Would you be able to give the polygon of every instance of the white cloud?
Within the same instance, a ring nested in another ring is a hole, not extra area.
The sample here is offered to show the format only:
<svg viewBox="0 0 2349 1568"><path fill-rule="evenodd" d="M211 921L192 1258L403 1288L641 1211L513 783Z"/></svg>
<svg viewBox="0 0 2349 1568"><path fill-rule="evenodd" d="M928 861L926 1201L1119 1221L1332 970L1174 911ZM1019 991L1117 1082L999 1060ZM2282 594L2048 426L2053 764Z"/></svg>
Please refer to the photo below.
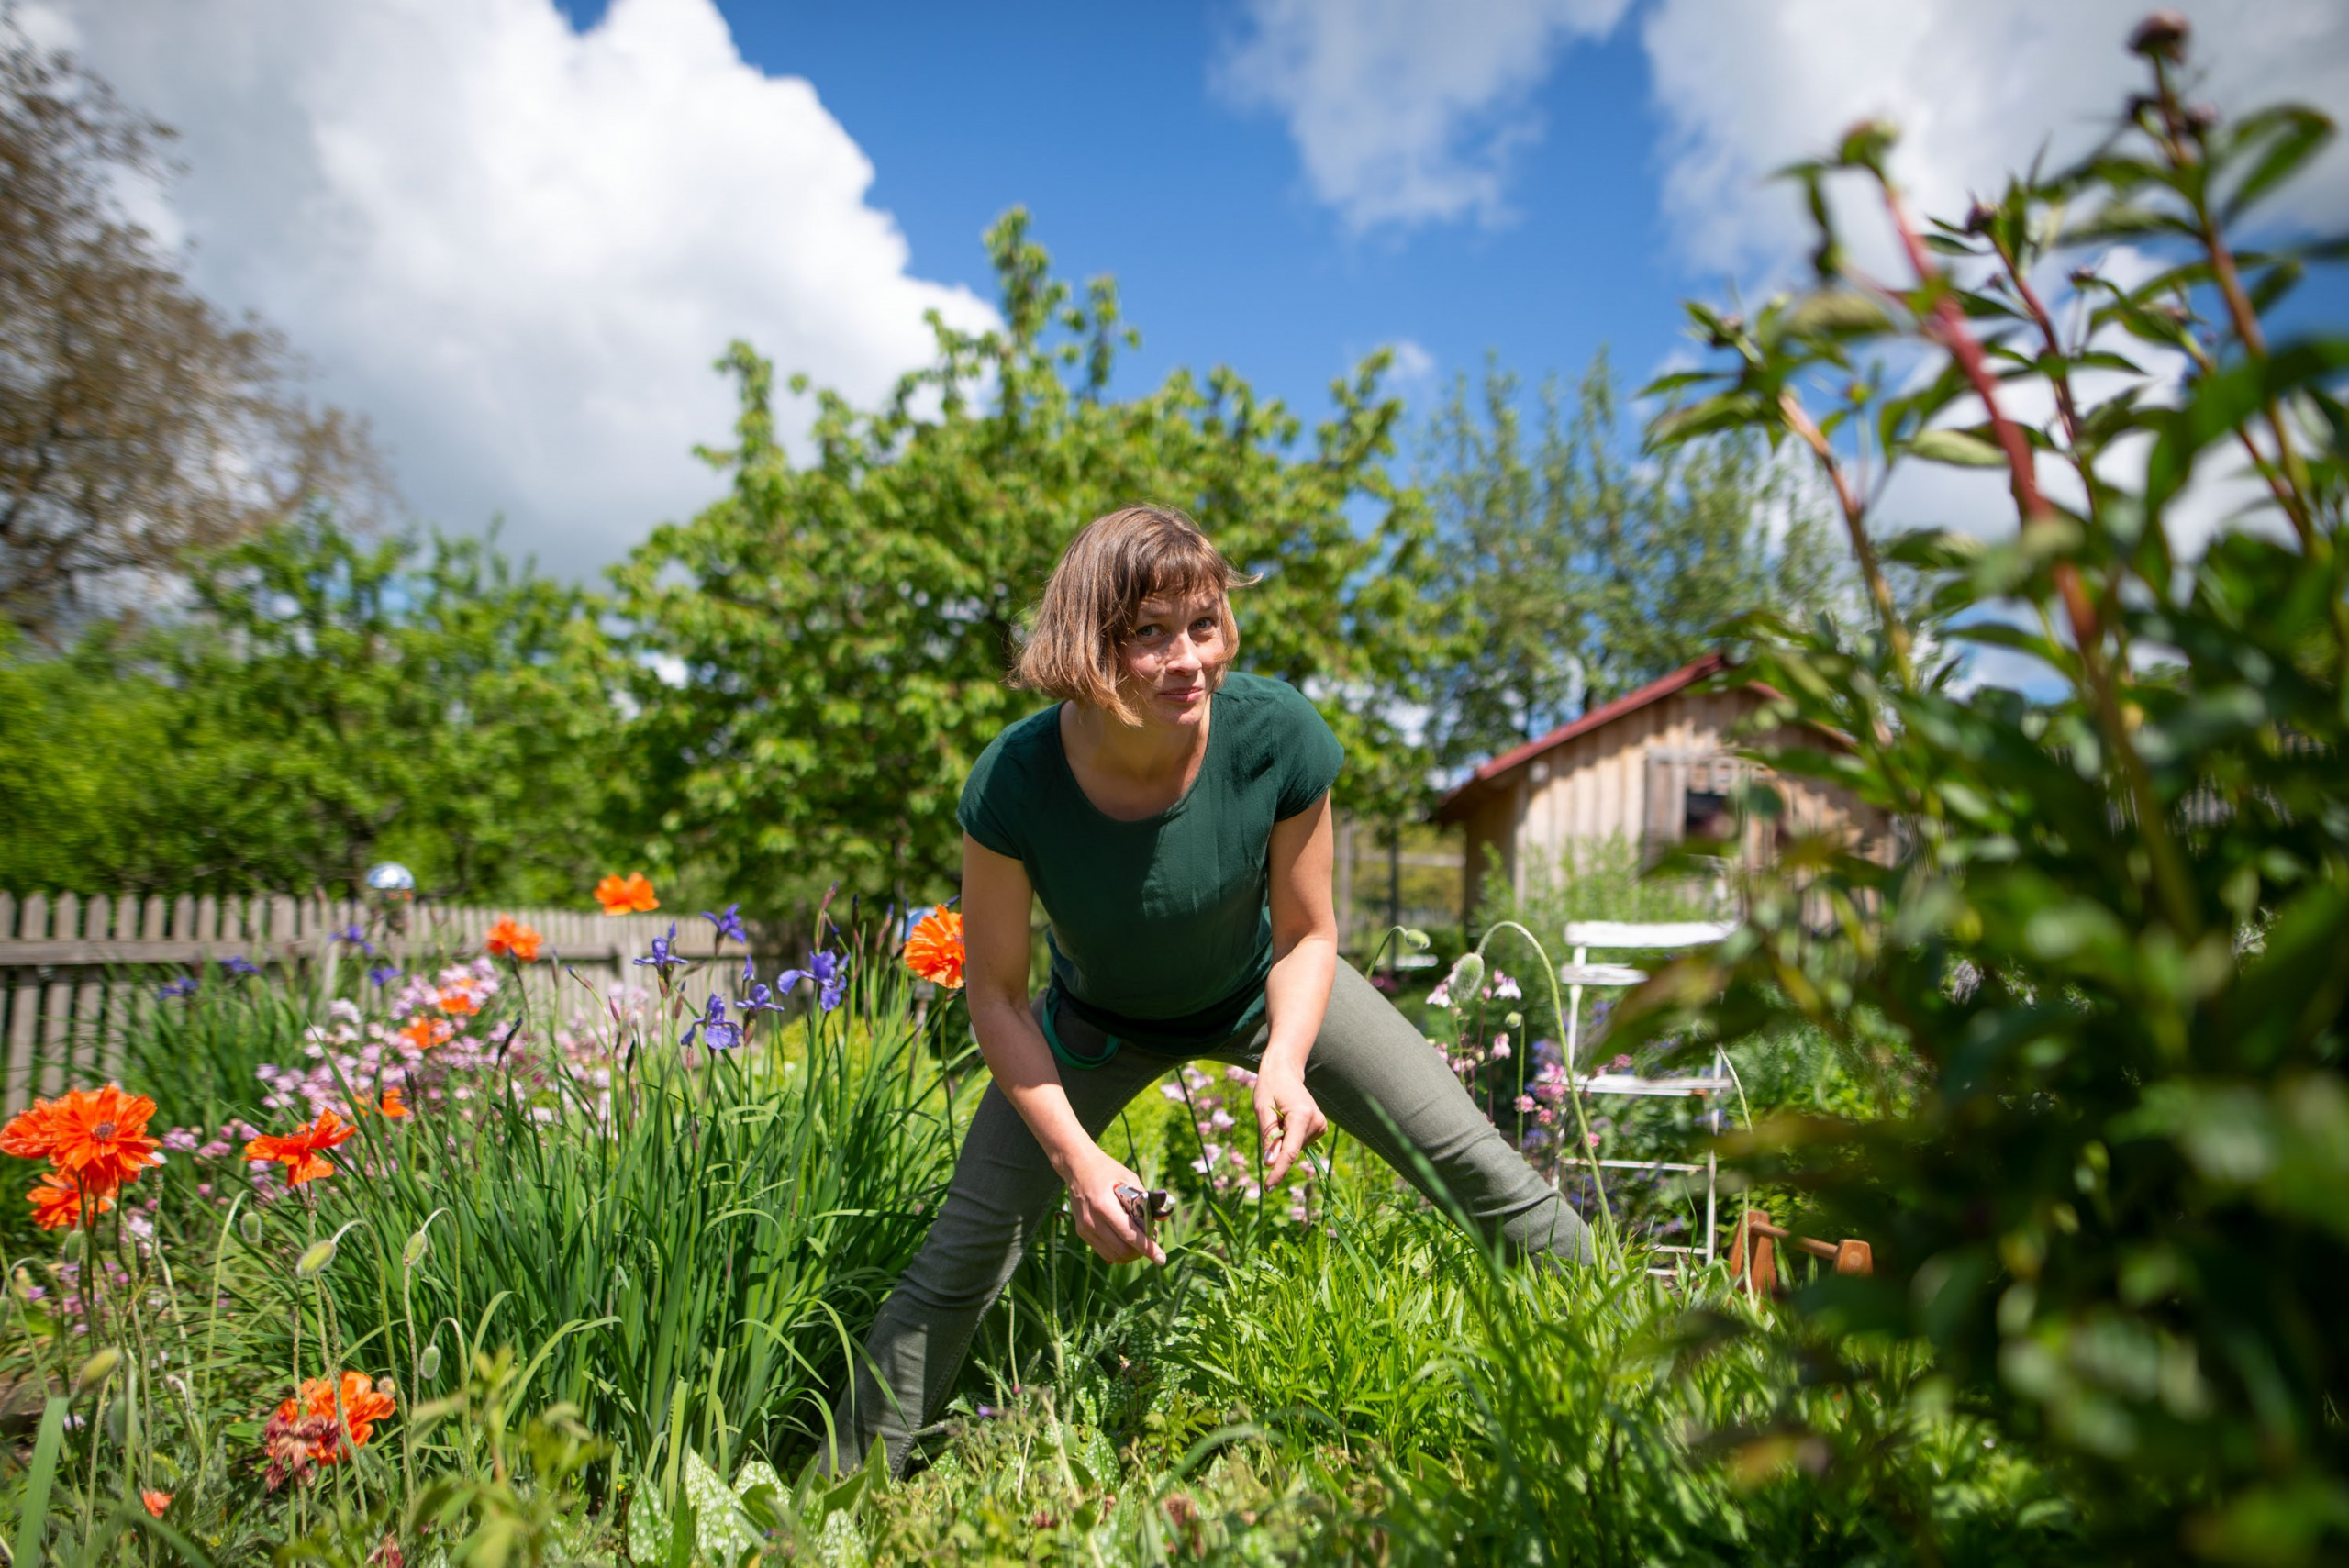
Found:
<svg viewBox="0 0 2349 1568"><path fill-rule="evenodd" d="M1275 110L1286 118L1314 194L1357 229L1472 217L1489 223L1503 216L1508 155L1541 130L1526 99L1546 74L1558 44L1572 38L1604 36L1621 18L1630 0L1481 0L1470 5L1431 4L1425 0L1249 0L1247 33L1234 39L1217 65L1216 83L1234 102Z"/></svg>
<svg viewBox="0 0 2349 1568"><path fill-rule="evenodd" d="M595 29L576 35L548 0L56 0L42 26L71 30L85 58L132 103L179 128L188 175L169 191L167 218L195 242L196 282L215 300L279 324L318 370L322 394L373 418L408 499L427 519L468 530L504 512L509 544L569 574L611 561L654 521L689 514L719 488L690 447L728 440L733 392L709 367L731 337L863 400L929 354L928 308L968 327L992 318L970 294L909 276L907 246L889 216L865 204L873 167L804 79L767 77L742 61L712 0L616 0Z"/></svg>
<svg viewBox="0 0 2349 1568"><path fill-rule="evenodd" d="M1810 238L1793 191L1767 176L1788 161L1824 150L1854 121L1882 117L1903 128L1897 170L1929 212L1962 211L1972 190L1991 190L2045 148L2060 157L2090 146L2145 74L2123 44L2149 0L1654 0L1639 20L1666 131L1660 159L1663 204L1686 262L1701 269L1777 271L1802 258ZM1628 0L1247 0L1245 26L1217 63L1217 84L1233 100L1286 117L1314 194L1357 228L1503 216L1510 151L1540 130L1529 100L1566 45L1608 35L1628 10ZM2349 7L2337 0L2184 0L2196 30L2197 93L2232 111L2288 98L2338 111L2349 102ZM2349 146L2339 146L2293 190L2285 216L2317 227L2349 221Z"/></svg>
<svg viewBox="0 0 2349 1568"><path fill-rule="evenodd" d="M1993 193L2045 148L2058 160L2089 148L2146 80L2143 62L2125 50L2127 35L2150 7L2144 0L1663 0L1642 20L1656 95L1668 121L1663 203L1687 261L1701 268L1777 270L1808 251L1811 237L1794 190L1767 177L1785 162L1826 150L1848 126L1865 117L1887 117L1903 129L1894 168L1926 213L1962 214L1971 192ZM2208 72L2195 91L2232 112L2291 98L2336 111L2349 104L2349 6L2332 0L2189 0L2180 7L2195 26L2194 61ZM2287 217L2317 226L2349 220L2349 150L2336 148L2292 193Z"/></svg>
<svg viewBox="0 0 2349 1568"><path fill-rule="evenodd" d="M1390 376L1393 383L1408 388L1423 386L1431 383L1438 369L1438 360L1424 346L1411 339L1400 339L1386 345L1393 359Z"/></svg>

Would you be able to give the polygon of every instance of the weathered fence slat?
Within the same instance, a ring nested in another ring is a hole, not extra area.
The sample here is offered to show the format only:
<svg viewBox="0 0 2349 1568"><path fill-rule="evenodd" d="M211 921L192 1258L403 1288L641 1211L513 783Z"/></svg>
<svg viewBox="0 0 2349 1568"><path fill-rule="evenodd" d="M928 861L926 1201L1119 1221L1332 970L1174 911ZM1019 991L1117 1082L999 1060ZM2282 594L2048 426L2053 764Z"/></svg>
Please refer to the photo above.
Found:
<svg viewBox="0 0 2349 1568"><path fill-rule="evenodd" d="M700 966L679 982L682 1001L698 1010L740 971L741 945L718 942L712 926L687 910L614 917L575 908L407 906L404 929L369 904L315 891L244 899L181 894L61 895L0 894L0 1115L20 1108L32 1094L51 1095L117 1073L135 998L162 981L234 955L265 967L304 971L306 994L329 994L354 982L340 967L357 964L360 973L385 962L406 972L477 954L492 921L505 914L538 929L546 940L545 961L524 969L524 987L538 1026L551 1029L598 1008L605 990L615 984L656 990L651 973L633 964L674 926L674 951ZM753 925L752 946L766 978L790 961L776 931ZM376 957L335 937L355 926L367 935Z"/></svg>
<svg viewBox="0 0 2349 1568"><path fill-rule="evenodd" d="M36 1047L40 1058L41 1094L51 1096L63 1092L71 1029L72 986L64 981L54 981L43 985L39 1038Z"/></svg>

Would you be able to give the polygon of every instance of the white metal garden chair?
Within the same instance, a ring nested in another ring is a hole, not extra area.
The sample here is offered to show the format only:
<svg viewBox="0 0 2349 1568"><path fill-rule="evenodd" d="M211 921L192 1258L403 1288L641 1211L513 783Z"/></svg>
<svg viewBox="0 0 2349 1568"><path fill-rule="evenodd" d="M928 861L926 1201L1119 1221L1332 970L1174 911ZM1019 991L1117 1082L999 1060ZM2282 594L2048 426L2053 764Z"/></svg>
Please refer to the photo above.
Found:
<svg viewBox="0 0 2349 1568"><path fill-rule="evenodd" d="M1631 1073L1580 1073L1580 1006L1586 987L1618 987L1640 984L1649 978L1646 971L1622 963L1589 962L1590 951L1665 955L1720 941L1735 929L1734 923L1701 921L1636 923L1604 921L1569 921L1564 928L1565 944L1573 949L1573 959L1559 971L1569 995L1564 1062L1569 1091L1598 1095L1654 1097L1692 1096L1709 1101L1704 1116L1712 1132L1720 1131L1724 1096L1736 1087L1725 1053L1717 1049L1708 1073L1653 1079ZM1701 1246L1662 1246L1656 1251L1698 1256L1707 1265L1714 1260L1717 1222L1717 1162L1709 1151L1701 1165L1676 1162L1596 1159L1598 1167L1705 1175L1705 1221Z"/></svg>

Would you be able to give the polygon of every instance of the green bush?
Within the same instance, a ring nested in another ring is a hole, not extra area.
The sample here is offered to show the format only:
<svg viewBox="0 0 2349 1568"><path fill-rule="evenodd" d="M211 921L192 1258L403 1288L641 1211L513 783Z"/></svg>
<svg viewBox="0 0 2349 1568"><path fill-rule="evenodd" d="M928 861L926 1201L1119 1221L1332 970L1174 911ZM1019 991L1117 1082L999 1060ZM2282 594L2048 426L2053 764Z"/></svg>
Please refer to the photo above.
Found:
<svg viewBox="0 0 2349 1568"><path fill-rule="evenodd" d="M2349 1365L2337 1323L2349 1276L2349 783L2343 676L2349 664L2349 413L2337 399L2349 340L2313 336L2270 343L2259 318L2323 251L2236 250L2226 231L2331 138L2330 121L2292 106L2224 122L2182 102L2183 24L2157 16L2137 36L2154 79L2109 143L2075 168L2019 182L1962 222L1917 229L1884 171L1889 132L1866 125L1799 176L1816 195L1831 176L1876 183L1919 281L1903 288L1859 273L1831 230L1817 290L1740 319L1694 308L1699 332L1734 357L1728 370L1671 379L1710 393L1658 421L1657 441L1735 425L1804 442L1823 466L1871 573L1865 497L1836 435L1858 425L1884 461L1992 465L2008 478L2021 531L2006 543L1914 537L1893 550L1928 575L1942 636L2028 660L2035 693L1961 685L1889 616L1874 643L1779 626L1748 673L1787 695L1770 721L1805 720L1849 737L1851 751L1780 751L1771 761L1848 789L1906 826L1906 851L1887 865L1825 840L1796 841L1749 892L1750 919L1734 940L1661 977L1642 1000L1648 1029L1689 1029L1696 1050L1801 1021L1918 1094L1884 1120L1780 1118L1738 1147L1755 1177L1809 1186L1886 1264L1873 1280L1831 1280L1804 1294L1819 1322L1926 1340L1952 1392L2063 1466L2107 1561L2305 1562L2349 1551ZM2239 467L2258 482L2264 506L2190 550L2182 502ZM2105 273L2098 247L2149 246L2159 270L2135 284ZM1881 396L1872 363L1939 350L1899 395ZM2068 267L2079 305L2059 322L2038 291ZM2188 367L2180 387L2148 368L2165 355ZM2028 427L2012 411L2043 394L2049 415Z"/></svg>

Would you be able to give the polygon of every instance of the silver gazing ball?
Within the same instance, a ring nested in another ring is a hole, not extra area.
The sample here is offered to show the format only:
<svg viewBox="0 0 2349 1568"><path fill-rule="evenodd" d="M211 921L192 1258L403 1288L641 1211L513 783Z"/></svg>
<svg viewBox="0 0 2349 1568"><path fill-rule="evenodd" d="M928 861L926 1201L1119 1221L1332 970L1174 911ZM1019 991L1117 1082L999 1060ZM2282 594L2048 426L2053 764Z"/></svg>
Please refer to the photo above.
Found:
<svg viewBox="0 0 2349 1568"><path fill-rule="evenodd" d="M386 895L412 895L416 885L415 875L405 866L395 862L384 862L372 866L365 872L363 881L371 891Z"/></svg>

